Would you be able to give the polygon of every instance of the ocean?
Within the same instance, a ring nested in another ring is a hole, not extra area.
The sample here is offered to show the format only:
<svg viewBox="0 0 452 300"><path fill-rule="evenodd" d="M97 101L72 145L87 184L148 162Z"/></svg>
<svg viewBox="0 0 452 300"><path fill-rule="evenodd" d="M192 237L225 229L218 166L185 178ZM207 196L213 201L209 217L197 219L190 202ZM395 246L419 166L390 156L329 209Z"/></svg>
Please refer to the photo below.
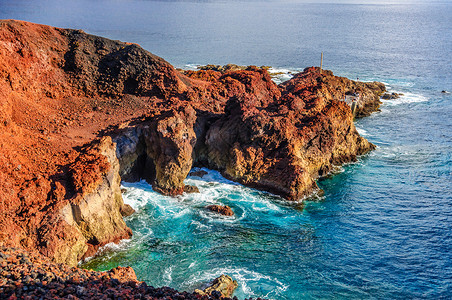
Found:
<svg viewBox="0 0 452 300"><path fill-rule="evenodd" d="M125 220L134 232L133 239L104 247L101 255L83 263L82 267L104 270L117 266L133 266L139 278L154 286L168 286L181 290L192 291L225 272L240 283L235 295L241 299L248 297L279 299L450 299L452 295L452 95L441 91L452 91L452 1L386 3L361 1L353 3L307 3L295 1L0 1L0 19L18 19L60 27L82 29L89 33L138 44L180 68L191 68L206 64L266 65L284 73L278 80L284 80L306 67L320 64L320 52L324 53L323 67L338 75L365 81L382 80L390 91L405 94L400 99L383 101L381 111L355 121L359 133L378 146L376 150L353 163L341 167L318 183L325 195L315 195L303 203L289 203L278 197L230 182L211 169L204 178L188 177L185 183L197 185L201 193L172 198L156 194L146 182L124 183L124 200L138 211ZM209 213L203 208L208 204L227 204L236 212L235 217L220 217Z"/></svg>

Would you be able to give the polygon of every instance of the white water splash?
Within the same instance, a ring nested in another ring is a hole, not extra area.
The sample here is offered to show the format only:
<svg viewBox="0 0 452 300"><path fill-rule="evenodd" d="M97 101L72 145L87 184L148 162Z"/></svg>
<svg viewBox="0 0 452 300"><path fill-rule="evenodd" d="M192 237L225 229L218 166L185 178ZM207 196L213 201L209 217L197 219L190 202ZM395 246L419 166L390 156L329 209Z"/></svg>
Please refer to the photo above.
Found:
<svg viewBox="0 0 452 300"><path fill-rule="evenodd" d="M355 127L358 132L361 136L369 136L369 133L365 130L355 125Z"/></svg>
<svg viewBox="0 0 452 300"><path fill-rule="evenodd" d="M268 71L273 81L277 84L279 84L286 81L291 79L295 74L300 72L303 70L297 69L293 69L281 68L269 67Z"/></svg>
<svg viewBox="0 0 452 300"><path fill-rule="evenodd" d="M422 95L408 92L404 92L402 96L399 97L401 98L396 99L386 100L382 100L384 106L393 106L403 104L425 102L429 100L428 98Z"/></svg>
<svg viewBox="0 0 452 300"><path fill-rule="evenodd" d="M107 261L111 259L118 252L124 251L130 248L132 243L132 239L124 239L116 243L109 243L99 248L97 252L96 252L94 256L88 257L78 262L79 267L80 266L90 261L94 258L98 256L102 256L103 260Z"/></svg>

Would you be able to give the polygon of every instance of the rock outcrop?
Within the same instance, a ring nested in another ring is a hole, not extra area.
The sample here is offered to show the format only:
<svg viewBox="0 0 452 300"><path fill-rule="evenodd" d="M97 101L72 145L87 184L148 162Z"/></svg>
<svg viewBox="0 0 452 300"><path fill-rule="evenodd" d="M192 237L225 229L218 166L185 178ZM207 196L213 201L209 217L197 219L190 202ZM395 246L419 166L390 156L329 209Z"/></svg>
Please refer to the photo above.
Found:
<svg viewBox="0 0 452 300"><path fill-rule="evenodd" d="M399 93L391 92L393 93L385 93L380 97L384 100L389 100L398 99L405 94Z"/></svg>
<svg viewBox="0 0 452 300"><path fill-rule="evenodd" d="M206 207L208 210L225 216L233 216L234 214L234 213L230 207L226 205L210 205Z"/></svg>
<svg viewBox="0 0 452 300"><path fill-rule="evenodd" d="M226 275L221 275L221 276L213 280L213 281L210 286L206 288L203 290L196 289L195 292L196 293L200 295L217 296L219 300L219 298L227 297L231 297L234 291L238 286L238 285L237 281L233 280L230 276Z"/></svg>
<svg viewBox="0 0 452 300"><path fill-rule="evenodd" d="M61 209L61 220L65 222L77 231L77 236L73 238L75 245L68 244L66 241L54 243L56 252L49 256L54 257L59 261L65 262L69 265L74 265L82 258L91 256L96 252L99 247L111 242L118 242L119 240L131 237L132 233L125 223L122 218L122 212L128 209L123 203L120 188L119 164L116 155L116 149L110 137L104 137L97 143L91 146L90 151L104 156L109 166L108 171L103 172L101 178L95 178L99 174L96 168L99 162L82 160L82 163L77 162L71 170L73 175L76 189L80 189L75 198ZM58 246L63 246L63 250ZM86 249L82 246L87 245Z"/></svg>
<svg viewBox="0 0 452 300"><path fill-rule="evenodd" d="M290 200L298 200L310 194L316 187L315 179L329 172L333 166L355 160L357 156L372 150L374 146L358 134L354 126L350 108L341 100L348 91L360 88L363 93L378 100L378 96L347 79L333 76L329 71L320 72L319 68L310 68L279 86L279 93L267 93L260 99L258 94L246 94L231 98L226 105L225 114L210 127L206 136L209 165L212 168L221 170L225 176L235 181L280 195Z"/></svg>
<svg viewBox="0 0 452 300"><path fill-rule="evenodd" d="M155 190L167 195L175 195L195 190L184 185L184 180L194 166L207 167L221 171L224 176L247 185L278 194L290 200L300 200L317 188L315 180L328 172L335 165L355 160L357 156L369 151L375 147L356 132L350 108L341 100L349 93L359 93L364 97L357 114L363 116L378 108L380 95L384 90L383 84L355 82L315 68L309 68L277 87L265 68L248 67L216 71L212 69L180 73L165 61L135 45L89 35L79 30L63 29L12 20L0 21L0 245L17 245L28 250L35 249L55 261L73 265L80 259L93 254L100 245L130 237L131 233L121 218L131 212L123 203L119 185L120 179L130 181L145 179L152 184Z"/></svg>

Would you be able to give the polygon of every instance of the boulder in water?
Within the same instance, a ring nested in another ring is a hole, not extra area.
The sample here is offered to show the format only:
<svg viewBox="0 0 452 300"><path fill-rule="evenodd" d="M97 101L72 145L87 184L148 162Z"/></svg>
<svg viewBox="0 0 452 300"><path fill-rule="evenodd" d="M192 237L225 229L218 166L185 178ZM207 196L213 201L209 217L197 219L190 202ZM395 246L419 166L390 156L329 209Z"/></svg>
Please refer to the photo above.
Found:
<svg viewBox="0 0 452 300"><path fill-rule="evenodd" d="M221 275L221 276L215 279L210 286L203 290L196 289L194 292L201 295L211 295L213 296L219 293L224 297L231 297L234 291L238 286L238 285L237 281L233 280L230 276L226 275Z"/></svg>
<svg viewBox="0 0 452 300"><path fill-rule="evenodd" d="M391 100L401 98L399 97L405 95L401 93L397 93L393 92L394 93L386 93L381 96L382 99L387 100Z"/></svg>
<svg viewBox="0 0 452 300"><path fill-rule="evenodd" d="M209 173L203 170L198 170L200 171L194 171L189 173L190 176L194 176L198 177L203 178L203 176L207 175Z"/></svg>
<svg viewBox="0 0 452 300"><path fill-rule="evenodd" d="M184 192L187 193L199 193L199 191L198 187L190 185L185 185L184 188Z"/></svg>
<svg viewBox="0 0 452 300"><path fill-rule="evenodd" d="M135 213L135 211L129 204L125 204L122 206L120 211L122 216L125 217L129 216Z"/></svg>
<svg viewBox="0 0 452 300"><path fill-rule="evenodd" d="M213 212L215 212L225 216L233 216L234 214L234 213L230 207L226 205L222 206L223 205L210 205L206 207L209 210Z"/></svg>

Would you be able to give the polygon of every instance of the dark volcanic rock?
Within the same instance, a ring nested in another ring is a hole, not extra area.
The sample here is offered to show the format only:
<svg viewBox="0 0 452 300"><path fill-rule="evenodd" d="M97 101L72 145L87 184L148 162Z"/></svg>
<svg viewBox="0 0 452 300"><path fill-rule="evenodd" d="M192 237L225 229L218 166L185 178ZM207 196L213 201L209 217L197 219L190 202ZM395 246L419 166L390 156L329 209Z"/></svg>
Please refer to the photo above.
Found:
<svg viewBox="0 0 452 300"><path fill-rule="evenodd" d="M189 173L190 176L194 176L198 177L203 178L203 176L209 174L206 171L202 170L198 171L194 171Z"/></svg>
<svg viewBox="0 0 452 300"><path fill-rule="evenodd" d="M383 98L381 99L388 100L396 99L401 98L399 97L404 95L400 93L396 93L392 92L394 93L385 93L380 97Z"/></svg>
<svg viewBox="0 0 452 300"><path fill-rule="evenodd" d="M76 268L71 268L61 264L55 264L39 256L17 249L0 247L0 299L76 299L149 299L182 300L180 299L195 300L220 299L207 293L201 297L198 293L179 292L168 287L155 288L137 280L135 273L131 267L118 267L105 272L98 272ZM222 281L216 287L227 296L225 300L230 299L233 290Z"/></svg>

